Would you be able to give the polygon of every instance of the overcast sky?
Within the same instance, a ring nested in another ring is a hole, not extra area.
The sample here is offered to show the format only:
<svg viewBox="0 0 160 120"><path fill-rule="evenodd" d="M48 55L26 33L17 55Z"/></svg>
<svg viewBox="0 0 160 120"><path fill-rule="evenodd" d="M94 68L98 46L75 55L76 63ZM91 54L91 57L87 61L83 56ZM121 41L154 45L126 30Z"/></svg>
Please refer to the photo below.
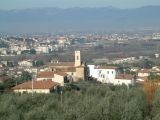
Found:
<svg viewBox="0 0 160 120"><path fill-rule="evenodd" d="M112 6L120 8L134 8L143 6L154 5L160 5L160 0L0 0L0 9L23 9L28 8L45 7L57 7L62 8L79 7L103 7Z"/></svg>

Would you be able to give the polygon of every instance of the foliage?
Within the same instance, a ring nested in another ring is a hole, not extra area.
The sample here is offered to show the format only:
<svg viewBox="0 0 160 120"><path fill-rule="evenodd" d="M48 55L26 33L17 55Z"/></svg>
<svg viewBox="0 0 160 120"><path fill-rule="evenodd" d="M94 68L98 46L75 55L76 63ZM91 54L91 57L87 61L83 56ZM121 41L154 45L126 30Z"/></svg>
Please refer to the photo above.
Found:
<svg viewBox="0 0 160 120"><path fill-rule="evenodd" d="M21 75L21 76L16 79L17 83L22 83L29 80L32 80L32 78L31 74L26 71L23 71Z"/></svg>
<svg viewBox="0 0 160 120"><path fill-rule="evenodd" d="M30 50L24 50L20 53L23 54L29 54L30 52Z"/></svg>
<svg viewBox="0 0 160 120"><path fill-rule="evenodd" d="M0 41L0 48L8 48L9 47L8 43L4 42L5 41Z"/></svg>
<svg viewBox="0 0 160 120"><path fill-rule="evenodd" d="M152 109L151 118L154 120L158 120L160 117L160 90L158 90L155 95L153 101L153 102L152 106L153 104Z"/></svg>
<svg viewBox="0 0 160 120"><path fill-rule="evenodd" d="M7 67L14 67L14 66L13 62L9 61L7 61Z"/></svg>
<svg viewBox="0 0 160 120"><path fill-rule="evenodd" d="M144 82L143 85L143 87L145 91L147 98L148 102L151 103L155 94L155 92L156 92L158 88L158 84L157 83L152 81L147 81L149 82Z"/></svg>
<svg viewBox="0 0 160 120"><path fill-rule="evenodd" d="M154 62L150 60L146 59L142 60L139 64L139 67L147 69L151 69L154 65Z"/></svg>
<svg viewBox="0 0 160 120"><path fill-rule="evenodd" d="M80 89L78 86L71 83L66 83L64 87L64 90L71 91L71 90L75 90L79 91Z"/></svg>
<svg viewBox="0 0 160 120"><path fill-rule="evenodd" d="M16 85L16 81L12 80L8 80L4 82L3 85L3 86L5 90L9 90L10 89Z"/></svg>
<svg viewBox="0 0 160 120"><path fill-rule="evenodd" d="M1 82L0 85L0 93L4 91L4 86Z"/></svg>
<svg viewBox="0 0 160 120"><path fill-rule="evenodd" d="M30 52L30 54L36 54L36 50L35 49L31 49Z"/></svg>
<svg viewBox="0 0 160 120"><path fill-rule="evenodd" d="M23 54L31 54L35 55L36 54L36 50L34 49L30 49L32 50L24 50L20 53Z"/></svg>
<svg viewBox="0 0 160 120"><path fill-rule="evenodd" d="M33 62L33 66L38 67L45 65L43 64L45 63L41 60L36 60L38 61Z"/></svg>
<svg viewBox="0 0 160 120"><path fill-rule="evenodd" d="M15 86L15 81L13 79L6 75L6 73L4 73L0 75L0 78L1 76L3 80L3 77L6 79L1 82L0 83L0 92L4 92L5 90L9 90L10 88Z"/></svg>
<svg viewBox="0 0 160 120"><path fill-rule="evenodd" d="M88 82L83 82L81 83L77 83L76 86L81 86L84 84L83 88L79 91L66 91L61 94L54 93L46 95L44 94L34 94L34 97L30 94L21 94L23 95L15 94L4 94L0 95L0 120L11 120L9 119L16 120L144 120L149 117L147 111L148 107L145 94L141 88L129 88L124 85L122 86L117 86L101 84L97 84Z"/></svg>
<svg viewBox="0 0 160 120"><path fill-rule="evenodd" d="M150 75L148 77L149 80L154 80L159 81L160 79L160 75L154 74L155 73L150 73Z"/></svg>
<svg viewBox="0 0 160 120"><path fill-rule="evenodd" d="M82 38L75 38L77 39L73 39L71 42L71 44L80 44L85 43L85 40Z"/></svg>

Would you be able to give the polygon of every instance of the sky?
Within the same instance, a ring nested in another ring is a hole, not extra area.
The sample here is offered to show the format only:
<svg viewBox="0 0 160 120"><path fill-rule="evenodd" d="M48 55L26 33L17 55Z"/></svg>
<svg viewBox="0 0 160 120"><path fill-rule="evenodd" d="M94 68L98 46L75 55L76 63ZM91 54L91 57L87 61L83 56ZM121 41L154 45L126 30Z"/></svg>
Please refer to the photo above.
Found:
<svg viewBox="0 0 160 120"><path fill-rule="evenodd" d="M154 5L160 5L160 0L0 0L0 9L8 9L6 10L13 9L24 9L29 8L46 7L57 7L62 8L79 7L106 7L111 6L121 8L135 8L143 6Z"/></svg>

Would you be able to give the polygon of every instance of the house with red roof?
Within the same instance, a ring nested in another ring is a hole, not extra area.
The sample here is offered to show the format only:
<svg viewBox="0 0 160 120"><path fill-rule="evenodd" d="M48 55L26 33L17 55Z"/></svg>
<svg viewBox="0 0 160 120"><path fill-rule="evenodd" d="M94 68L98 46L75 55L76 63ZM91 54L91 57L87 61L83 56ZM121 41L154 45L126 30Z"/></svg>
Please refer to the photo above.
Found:
<svg viewBox="0 0 160 120"><path fill-rule="evenodd" d="M34 81L29 81L18 85L12 88L12 90L16 93L43 93L47 94L53 92L59 85L58 83L54 82L51 80L44 81L40 81L32 80Z"/></svg>
<svg viewBox="0 0 160 120"><path fill-rule="evenodd" d="M56 72L50 71L47 71L43 72L39 72L37 75L36 81L43 81L52 80L54 82L58 83L62 86L64 86L64 85L68 80L67 75L68 77L68 74L63 72Z"/></svg>

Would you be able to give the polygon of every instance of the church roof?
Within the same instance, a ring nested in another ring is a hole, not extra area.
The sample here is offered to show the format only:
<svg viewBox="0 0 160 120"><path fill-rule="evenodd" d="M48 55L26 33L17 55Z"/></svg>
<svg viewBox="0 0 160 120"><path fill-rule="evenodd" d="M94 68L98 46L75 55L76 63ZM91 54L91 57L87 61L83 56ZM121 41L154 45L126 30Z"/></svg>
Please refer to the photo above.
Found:
<svg viewBox="0 0 160 120"><path fill-rule="evenodd" d="M67 76L69 74L62 72L55 72L55 74L62 76Z"/></svg>
<svg viewBox="0 0 160 120"><path fill-rule="evenodd" d="M44 71L46 72L40 72L37 74L37 78L47 78L45 77L49 78L53 78L54 76L54 72L48 71Z"/></svg>
<svg viewBox="0 0 160 120"><path fill-rule="evenodd" d="M61 62L57 63L53 63L47 64L50 66L72 66L72 67L76 64L73 62Z"/></svg>

